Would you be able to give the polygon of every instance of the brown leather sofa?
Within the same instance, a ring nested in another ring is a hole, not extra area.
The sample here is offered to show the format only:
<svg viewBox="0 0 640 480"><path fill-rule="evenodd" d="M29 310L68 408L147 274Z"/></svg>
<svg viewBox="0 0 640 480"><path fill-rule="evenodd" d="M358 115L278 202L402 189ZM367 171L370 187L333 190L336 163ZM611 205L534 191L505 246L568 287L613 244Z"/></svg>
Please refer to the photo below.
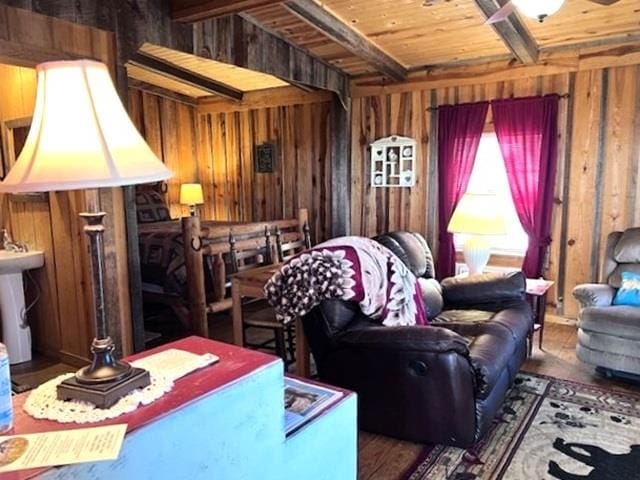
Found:
<svg viewBox="0 0 640 480"><path fill-rule="evenodd" d="M357 391L359 398L359 422L362 429L410 441L467 447L477 442L490 426L526 356L527 336L532 326L532 315L525 298L525 280L521 273L445 279L440 285L433 277L434 271L430 250L421 235L407 232L394 232L375 238L400 257L419 279L430 326L390 327L381 326L361 313L357 303L334 300L324 302L303 318L304 327L321 381Z"/></svg>

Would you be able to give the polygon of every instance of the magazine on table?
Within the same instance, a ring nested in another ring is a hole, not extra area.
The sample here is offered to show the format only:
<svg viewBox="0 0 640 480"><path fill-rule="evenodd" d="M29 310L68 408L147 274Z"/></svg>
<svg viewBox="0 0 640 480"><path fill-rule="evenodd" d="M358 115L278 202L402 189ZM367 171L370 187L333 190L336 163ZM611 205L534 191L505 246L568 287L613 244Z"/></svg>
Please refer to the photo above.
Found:
<svg viewBox="0 0 640 480"><path fill-rule="evenodd" d="M285 377L285 389L284 393L285 401L285 432L288 436L318 415L343 396L343 392L325 387L288 377Z"/></svg>

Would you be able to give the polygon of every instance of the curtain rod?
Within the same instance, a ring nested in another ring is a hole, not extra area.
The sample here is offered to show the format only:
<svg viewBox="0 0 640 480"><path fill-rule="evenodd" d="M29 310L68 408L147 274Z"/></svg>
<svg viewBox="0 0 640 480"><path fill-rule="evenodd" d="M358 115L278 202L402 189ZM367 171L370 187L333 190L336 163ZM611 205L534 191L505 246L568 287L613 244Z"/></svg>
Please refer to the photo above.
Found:
<svg viewBox="0 0 640 480"><path fill-rule="evenodd" d="M494 99L487 101L490 103L494 101L513 99L522 98L531 98L529 97L515 97L511 96L512 97ZM571 96L568 92L564 94L560 94L557 96L561 99L567 99ZM427 110L425 111L436 111L440 108L438 107L429 107L425 109ZM463 105L461 104L454 104L454 106L457 105ZM467 103L475 103L473 102L464 102Z"/></svg>

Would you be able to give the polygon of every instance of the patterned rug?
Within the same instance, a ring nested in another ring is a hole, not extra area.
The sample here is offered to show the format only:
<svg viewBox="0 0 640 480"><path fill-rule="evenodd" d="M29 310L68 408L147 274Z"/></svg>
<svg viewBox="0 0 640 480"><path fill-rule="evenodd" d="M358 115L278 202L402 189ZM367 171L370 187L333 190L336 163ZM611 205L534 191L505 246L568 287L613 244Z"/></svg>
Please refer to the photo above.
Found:
<svg viewBox="0 0 640 480"><path fill-rule="evenodd" d="M535 375L521 374L517 379L491 429L480 443L471 449L465 450L451 447L435 446L426 447L414 464L403 476L403 480L577 480L629 480L640 479L640 396L604 390L598 387Z"/></svg>

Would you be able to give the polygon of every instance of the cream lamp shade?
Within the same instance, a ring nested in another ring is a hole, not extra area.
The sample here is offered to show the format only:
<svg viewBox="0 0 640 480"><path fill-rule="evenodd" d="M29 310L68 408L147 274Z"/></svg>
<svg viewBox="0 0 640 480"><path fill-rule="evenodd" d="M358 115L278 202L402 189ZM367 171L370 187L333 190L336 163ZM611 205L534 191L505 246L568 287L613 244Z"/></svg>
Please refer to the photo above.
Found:
<svg viewBox="0 0 640 480"><path fill-rule="evenodd" d="M201 184L197 183L189 183L185 184L181 184L180 191L180 204L185 205L200 205L204 203L203 189Z"/></svg>
<svg viewBox="0 0 640 480"><path fill-rule="evenodd" d="M452 233L463 233L481 235L500 235L506 233L506 225L503 210L496 194L465 193L456 208L448 225L448 231Z"/></svg>
<svg viewBox="0 0 640 480"><path fill-rule="evenodd" d="M49 62L37 65L37 82L36 103L31 127L23 149L16 162L0 186L0 191L18 193L71 190L121 186L162 181L173 175L151 150L131 121L117 94L106 65L92 60L70 61Z"/></svg>
<svg viewBox="0 0 640 480"><path fill-rule="evenodd" d="M564 3L564 0L512 0L519 12L528 17L540 20L541 21L546 17L554 14L561 8Z"/></svg>
<svg viewBox="0 0 640 480"><path fill-rule="evenodd" d="M486 266L490 257L490 245L486 239L486 235L498 235L506 233L506 224L500 202L497 196L493 194L465 193L456 208L448 225L448 232L470 234L463 245L464 258L471 275L481 274Z"/></svg>

